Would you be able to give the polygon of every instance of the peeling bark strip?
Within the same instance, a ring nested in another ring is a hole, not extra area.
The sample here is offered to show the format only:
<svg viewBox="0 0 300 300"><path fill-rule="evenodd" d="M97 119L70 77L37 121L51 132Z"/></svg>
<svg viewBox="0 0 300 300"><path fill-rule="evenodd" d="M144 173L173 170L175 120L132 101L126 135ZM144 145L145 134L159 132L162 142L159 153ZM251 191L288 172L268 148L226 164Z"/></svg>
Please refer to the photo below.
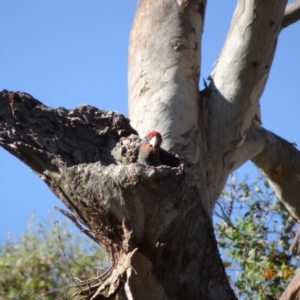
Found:
<svg viewBox="0 0 300 300"><path fill-rule="evenodd" d="M135 136L136 132L129 124L129 120L119 114L105 111L86 105L70 110L62 108L52 109L46 106L28 94L3 91L0 95L0 145L29 166L67 206L70 212L62 212L67 216L85 233L104 247L112 264L112 268L108 274L99 278L99 282L92 287L83 288L77 293L91 298L104 291L109 299L236 299L228 283L224 269L220 260L211 222L202 203L199 185L205 186L199 178L194 166L189 166L182 161L179 167L173 168L167 166L151 167L135 163L140 139Z"/></svg>

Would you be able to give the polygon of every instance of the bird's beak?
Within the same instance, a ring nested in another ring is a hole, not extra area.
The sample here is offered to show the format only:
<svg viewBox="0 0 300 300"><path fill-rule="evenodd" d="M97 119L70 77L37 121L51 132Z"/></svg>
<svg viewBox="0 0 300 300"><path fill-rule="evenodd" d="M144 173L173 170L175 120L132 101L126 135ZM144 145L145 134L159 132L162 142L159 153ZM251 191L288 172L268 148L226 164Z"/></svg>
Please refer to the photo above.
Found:
<svg viewBox="0 0 300 300"><path fill-rule="evenodd" d="M158 140L156 136L154 136L150 139L149 143L153 146L151 147L156 147L158 144Z"/></svg>

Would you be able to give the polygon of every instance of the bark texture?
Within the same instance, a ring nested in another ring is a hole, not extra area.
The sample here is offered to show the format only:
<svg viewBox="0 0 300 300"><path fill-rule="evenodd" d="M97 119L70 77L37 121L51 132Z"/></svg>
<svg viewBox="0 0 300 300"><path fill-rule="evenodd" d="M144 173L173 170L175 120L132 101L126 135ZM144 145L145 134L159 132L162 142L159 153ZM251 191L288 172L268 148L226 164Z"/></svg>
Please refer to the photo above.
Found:
<svg viewBox="0 0 300 300"><path fill-rule="evenodd" d="M286 27L300 20L300 0L296 0L296 1L290 3L286 6L285 13L282 25L284 27Z"/></svg>
<svg viewBox="0 0 300 300"><path fill-rule="evenodd" d="M244 144L248 132L254 121L260 121L259 100L267 81L276 48L277 39L280 32L286 1L278 0L272 2L264 1L245 1L238 2L225 43L215 67L211 75L211 81L208 90L209 131L216 133L208 135L208 149L213 155L211 159L212 166L208 176L208 185L214 185L216 189L211 189L211 202L215 204L217 200L229 173L239 167L236 157L240 147Z"/></svg>
<svg viewBox="0 0 300 300"><path fill-rule="evenodd" d="M293 217L298 220L300 219L300 203L299 199L300 189L300 153L297 149L295 144L287 141L268 131L264 130L262 133L264 136L264 145L263 149L259 154L252 158L252 160L258 167L262 169L266 177L276 193L280 198Z"/></svg>
<svg viewBox="0 0 300 300"><path fill-rule="evenodd" d="M136 164L140 140L126 118L116 113L107 112L85 105L72 110L49 108L28 94L3 91L0 95L0 145L31 167L68 208L69 212L63 211L86 234L104 247L113 266L110 272L105 276L92 288L83 289L81 293L94 297L103 292L112 299L234 299L233 293L226 279L226 275L220 259L210 220L202 203L199 185L205 185L198 176L194 166L182 159L179 167L161 166L157 168Z"/></svg>
<svg viewBox="0 0 300 300"><path fill-rule="evenodd" d="M200 130L198 126L199 110L199 103L198 90L201 40L206 0L167 0L163 1L151 0L139 0L136 15L131 32L129 58L129 104L130 118L133 125L143 137L151 128L163 133L163 147L186 157L194 163L198 162L201 149Z"/></svg>
<svg viewBox="0 0 300 300"><path fill-rule="evenodd" d="M299 270L291 282L288 287L282 295L279 300L298 300L300 296L300 273Z"/></svg>
<svg viewBox="0 0 300 300"><path fill-rule="evenodd" d="M300 220L299 188L300 184L300 155L298 150L290 143L261 127L259 101L267 81L281 30L299 19L297 2L293 7L284 0L239 0L232 21L226 41L210 79L210 84L202 91L198 91L201 41L206 4L206 0L139 0L130 40L129 63L129 104L131 123L143 137L151 128L162 133L164 154L180 162L177 167L166 166L150 167L136 163L140 138L124 116L86 105L70 110L49 108L28 94L3 91L0 95L0 145L28 165L64 203L70 211L60 210L67 216L86 234L104 247L113 267L92 286L82 287L79 293L89 299L103 298L102 293L110 299L235 299L220 259L212 227L211 213L229 174L250 159L263 170L273 187L293 216Z"/></svg>
<svg viewBox="0 0 300 300"><path fill-rule="evenodd" d="M159 130L164 135L166 147L188 158L194 163L199 176L205 183L207 190L203 192L204 207L211 206L207 209L208 215L218 199L229 174L250 159L264 171L275 190L291 213L297 217L299 204L296 195L298 188L296 180L298 172L297 161L293 164L299 152L286 141L278 139L276 144L270 143L270 136L276 136L261 127L261 118L259 101L267 82L276 49L277 41L282 28L298 20L298 3L288 4L286 0L266 1L240 0L237 5L225 43L211 76L209 86L200 93L200 100L194 92L198 84L198 72L190 73L199 69L200 59L193 51L194 33L201 39L201 32L203 27L204 13L195 7L205 7L205 2L197 1L155 1L139 1L136 18L132 29L129 62L129 98L130 116L136 129L143 134L151 128ZM187 42L175 52L169 44L178 36ZM269 175L277 166L285 174L278 180ZM288 164L281 162L284 158L291 159ZM200 30L185 31L191 26ZM183 4L182 9L178 9L177 3ZM271 145L276 147L268 151ZM293 172L287 175L288 170ZM285 154L280 156L277 152ZM168 30L172 27L173 31Z"/></svg>

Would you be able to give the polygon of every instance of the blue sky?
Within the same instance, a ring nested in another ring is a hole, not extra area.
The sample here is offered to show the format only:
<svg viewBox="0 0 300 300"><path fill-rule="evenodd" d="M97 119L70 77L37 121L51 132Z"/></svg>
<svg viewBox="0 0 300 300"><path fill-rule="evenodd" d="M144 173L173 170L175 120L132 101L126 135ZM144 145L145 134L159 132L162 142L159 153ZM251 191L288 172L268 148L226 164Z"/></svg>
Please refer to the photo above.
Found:
<svg viewBox="0 0 300 300"><path fill-rule="evenodd" d="M1 47L0 54L1 69L0 78L0 89L28 92L48 106L72 108L84 103L96 106L102 109L119 111L127 116L127 59L129 34L136 7L136 0L91 0L87 2L80 1L36 0L27 1L21 0L1 1L0 8ZM300 61L299 57L300 41L299 37L300 22L284 30L281 34L269 81L261 102L263 124L266 128L287 139L300 145L300 137L298 130L300 123L299 113L300 105L299 87L300 83ZM26 166L0 148L0 164L1 168L0 179L0 204L2 208L0 218L0 241L5 239L6 232L10 231L18 235L26 228L28 217L34 211L38 220L47 220L47 212L55 206L63 206L42 181ZM202 57L201 80L208 77L218 56L225 38L236 2L232 0L223 1L211 0L208 4L202 48ZM249 163L238 174L242 178L245 173L256 173L255 168Z"/></svg>

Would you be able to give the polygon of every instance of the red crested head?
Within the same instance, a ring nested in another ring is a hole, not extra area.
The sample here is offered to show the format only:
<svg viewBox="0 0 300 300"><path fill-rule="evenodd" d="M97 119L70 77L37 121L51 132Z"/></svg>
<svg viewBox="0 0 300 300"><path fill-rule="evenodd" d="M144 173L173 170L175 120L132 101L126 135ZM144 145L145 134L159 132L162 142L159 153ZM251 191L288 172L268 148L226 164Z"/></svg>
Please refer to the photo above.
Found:
<svg viewBox="0 0 300 300"><path fill-rule="evenodd" d="M139 149L139 153L137 162L139 163L148 165L153 166L159 166L161 165L160 154L161 151L160 146L162 142L162 137L160 133L156 131L152 130L150 131L149 131L145 138L145 139L141 144Z"/></svg>
<svg viewBox="0 0 300 300"><path fill-rule="evenodd" d="M162 137L160 133L154 130L153 130L149 131L149 132L146 137L149 142L154 148L157 147L159 148L162 142Z"/></svg>

